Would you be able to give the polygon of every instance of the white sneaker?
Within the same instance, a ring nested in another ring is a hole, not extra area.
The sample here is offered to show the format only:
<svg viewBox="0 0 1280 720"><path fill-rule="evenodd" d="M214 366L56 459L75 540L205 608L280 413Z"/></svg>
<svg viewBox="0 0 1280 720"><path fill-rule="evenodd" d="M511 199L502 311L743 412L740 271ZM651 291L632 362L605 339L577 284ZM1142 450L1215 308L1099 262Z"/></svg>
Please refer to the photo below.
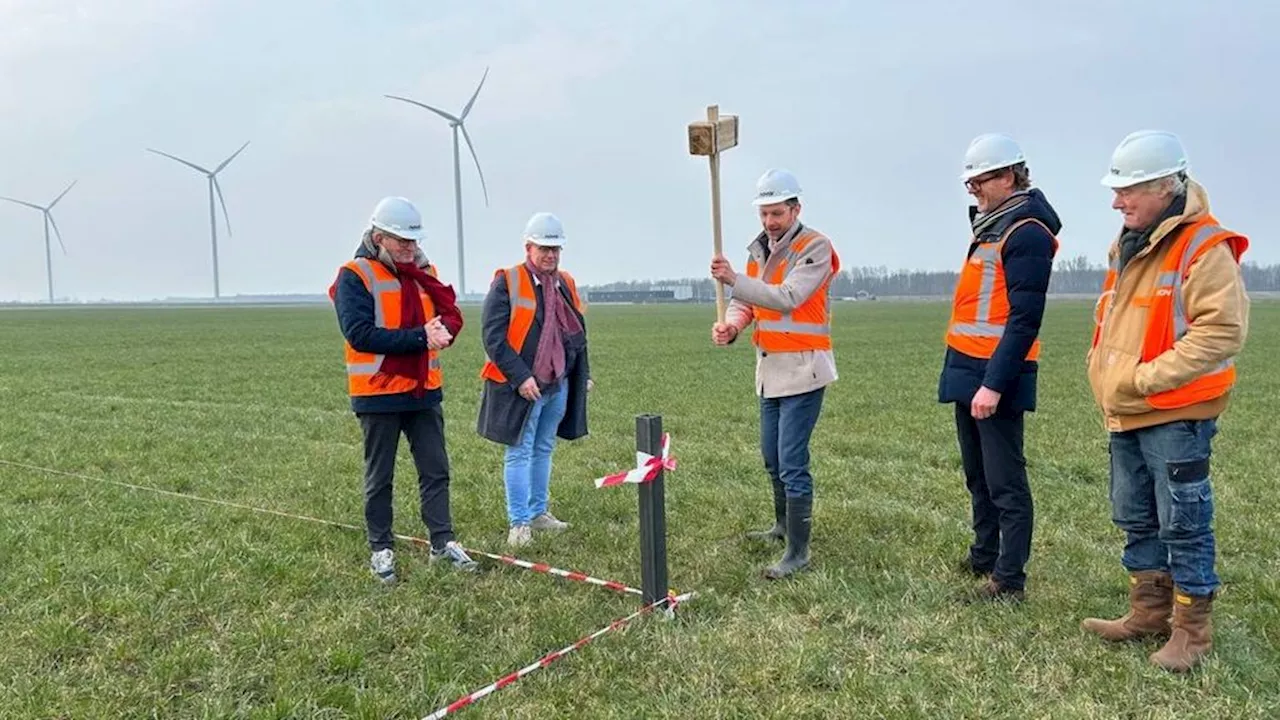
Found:
<svg viewBox="0 0 1280 720"><path fill-rule="evenodd" d="M457 541L449 541L443 549L438 551L433 548L428 556L429 563L433 563L446 558L455 569L467 571L478 571L478 564L469 556Z"/></svg>
<svg viewBox="0 0 1280 720"><path fill-rule="evenodd" d="M557 532L563 531L569 528L569 524L559 520L553 516L550 512L545 512L532 520L529 527L533 530Z"/></svg>
<svg viewBox="0 0 1280 720"><path fill-rule="evenodd" d="M532 543L532 534L530 525L517 525L511 527L509 533L507 542L510 547L522 547L527 546Z"/></svg>
<svg viewBox="0 0 1280 720"><path fill-rule="evenodd" d="M385 584L395 583L396 579L394 561L394 553L392 549L386 548L372 553L370 561L370 567L372 574Z"/></svg>

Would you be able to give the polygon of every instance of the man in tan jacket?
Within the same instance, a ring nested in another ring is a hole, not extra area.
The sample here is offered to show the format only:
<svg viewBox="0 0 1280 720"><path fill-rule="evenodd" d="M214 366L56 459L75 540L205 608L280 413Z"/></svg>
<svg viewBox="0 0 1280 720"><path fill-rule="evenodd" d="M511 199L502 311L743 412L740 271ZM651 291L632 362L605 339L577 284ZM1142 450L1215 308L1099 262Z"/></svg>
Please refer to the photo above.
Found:
<svg viewBox="0 0 1280 720"><path fill-rule="evenodd" d="M839 270L839 260L828 237L800 223L800 188L795 176L784 170L769 170L758 181L755 201L764 231L749 245L747 272L738 274L722 255L712 259L711 277L732 288L732 299L724 322L713 325L712 340L717 346L731 344L748 325L755 324L752 340L757 349L755 388L760 399L762 456L773 487L775 523L769 530L747 533L750 538L760 540L787 540L783 559L763 572L768 579L784 578L808 565L813 491L809 447L811 435L820 413L826 386L838 378L831 344L829 283Z"/></svg>
<svg viewBox="0 0 1280 720"><path fill-rule="evenodd" d="M1110 249L1110 268L1096 310L1096 328L1087 364L1090 382L1110 434L1111 500L1114 523L1127 533L1122 562L1130 574L1130 611L1118 620L1085 619L1082 627L1113 642L1151 636L1170 638L1149 660L1170 671L1188 671L1212 649L1210 610L1219 581L1215 571L1214 507L1210 479L1211 441L1235 380L1234 360L1246 337L1249 303L1238 267L1248 242L1245 237L1220 226L1210 212L1206 189L1187 177L1187 158L1178 137L1161 131L1139 131L1125 138L1114 153L1109 174L1101 182L1115 190L1113 207L1124 215L1124 228Z"/></svg>

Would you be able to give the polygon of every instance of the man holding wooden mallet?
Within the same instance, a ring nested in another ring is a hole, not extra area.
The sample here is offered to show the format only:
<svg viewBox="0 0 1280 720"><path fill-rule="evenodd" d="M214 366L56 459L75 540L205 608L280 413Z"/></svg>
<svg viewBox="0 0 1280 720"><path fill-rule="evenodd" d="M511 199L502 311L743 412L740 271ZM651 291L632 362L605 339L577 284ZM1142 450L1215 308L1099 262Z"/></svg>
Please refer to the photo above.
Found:
<svg viewBox="0 0 1280 720"><path fill-rule="evenodd" d="M800 186L794 175L784 170L769 170L758 180L755 200L763 230L748 246L749 257L745 273L737 273L720 251L719 222L715 222L716 252L711 264L711 277L734 290L727 311L718 307L719 317L711 332L716 346L733 343L741 331L754 322L752 341L757 348L756 391L760 399L762 456L773 488L775 523L769 530L747 533L751 539L770 541L785 539L786 549L781 561L763 571L767 579L780 579L808 566L813 492L809 446L811 435L819 416L826 386L837 379L831 336L829 284L839 269L839 260L828 237L800 223ZM718 162L713 158L713 212L718 216Z"/></svg>

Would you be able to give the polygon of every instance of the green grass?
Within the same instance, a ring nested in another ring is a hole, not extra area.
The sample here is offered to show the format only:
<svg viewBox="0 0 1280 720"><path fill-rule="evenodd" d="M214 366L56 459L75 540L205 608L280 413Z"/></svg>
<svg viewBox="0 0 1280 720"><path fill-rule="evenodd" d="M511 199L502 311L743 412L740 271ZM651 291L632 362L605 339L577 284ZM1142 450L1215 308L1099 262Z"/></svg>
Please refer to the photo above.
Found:
<svg viewBox="0 0 1280 720"><path fill-rule="evenodd" d="M595 490L589 480L632 462L635 414L661 412L681 466L667 483L671 584L703 593L671 623L647 617L463 711L474 717L1273 717L1280 712L1280 562L1277 558L1274 401L1280 394L1280 304L1256 302L1238 392L1216 443L1215 473L1220 572L1226 585L1216 606L1216 651L1205 667L1188 677L1170 676L1146 664L1154 643L1108 647L1077 629L1081 616L1122 612L1126 589L1107 501L1105 434L1087 389L1082 360L1091 324L1088 303L1053 303L1047 316L1040 411L1028 423L1027 453L1037 506L1028 602L1020 608L962 606L955 599L971 582L950 570L968 544L968 507L949 408L934 403L944 304L840 304L836 320L840 381L831 389L814 441L816 486L814 568L793 581L768 585L758 574L779 552L740 541L741 532L770 520L769 492L759 458L750 348L709 346L710 307L598 307L591 310L594 392L590 438L557 449L552 507L574 527L567 535L538 541L521 556L634 584L639 582L635 487ZM416 718L636 608L635 598L505 567L468 577L428 565L422 552L401 547L401 584L385 589L370 579L362 534L0 466L0 717ZM0 459L361 524L361 444L345 396L339 337L331 309L277 309L0 311ZM500 449L473 433L481 364L476 311L444 360L455 522L466 545L498 551L506 535ZM397 531L422 536L407 450L401 447Z"/></svg>

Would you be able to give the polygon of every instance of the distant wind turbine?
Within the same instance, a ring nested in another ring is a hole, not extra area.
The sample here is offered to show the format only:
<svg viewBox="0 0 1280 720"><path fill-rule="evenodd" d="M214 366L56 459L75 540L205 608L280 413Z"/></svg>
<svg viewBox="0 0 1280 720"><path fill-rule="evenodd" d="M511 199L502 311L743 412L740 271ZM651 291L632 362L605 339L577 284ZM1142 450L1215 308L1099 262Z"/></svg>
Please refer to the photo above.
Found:
<svg viewBox="0 0 1280 720"><path fill-rule="evenodd" d="M465 296L466 292L466 283L464 253L459 136L461 132L475 163L482 186L486 208L488 204L487 187L471 140L464 123L475 102L489 71L487 67L481 80L473 94L459 115L454 115L445 111L408 98L392 95L386 97L418 106L432 112L449 121L453 136L453 148L456 224L458 251L458 278L460 293Z"/></svg>
<svg viewBox="0 0 1280 720"><path fill-rule="evenodd" d="M215 300L220 297L220 283L217 241L217 229L215 205L214 201L215 193L223 211L228 237L232 235L229 217L217 175L231 163L250 143L246 142L234 153L211 171L186 160L158 150L147 148L148 151L176 161L206 175L209 188L209 202Z"/></svg>
<svg viewBox="0 0 1280 720"><path fill-rule="evenodd" d="M44 221L44 235L46 254L46 266L48 290L48 299L51 305L54 301L53 279L52 270L50 234L51 226L65 255L66 250L61 234L51 213L53 208L69 191L79 181L74 181L47 206L42 206L28 202L7 197L0 197L0 200L4 200L38 210L42 212Z"/></svg>

